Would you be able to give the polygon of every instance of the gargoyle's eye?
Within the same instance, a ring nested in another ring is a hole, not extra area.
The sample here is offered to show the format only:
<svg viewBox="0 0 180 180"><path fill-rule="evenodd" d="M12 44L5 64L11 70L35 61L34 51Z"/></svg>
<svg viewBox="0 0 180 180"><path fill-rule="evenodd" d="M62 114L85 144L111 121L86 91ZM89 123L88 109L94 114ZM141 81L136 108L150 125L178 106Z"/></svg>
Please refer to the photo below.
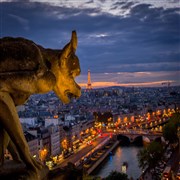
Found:
<svg viewBox="0 0 180 180"><path fill-rule="evenodd" d="M73 77L75 78L76 76L80 75L80 69L78 68L76 69L75 69L71 72Z"/></svg>
<svg viewBox="0 0 180 180"><path fill-rule="evenodd" d="M70 53L68 56L66 63L67 67L69 72L73 72L69 74L71 75L72 74L73 74L73 78L74 77L80 74L79 72L80 70L79 62L78 58L74 53Z"/></svg>

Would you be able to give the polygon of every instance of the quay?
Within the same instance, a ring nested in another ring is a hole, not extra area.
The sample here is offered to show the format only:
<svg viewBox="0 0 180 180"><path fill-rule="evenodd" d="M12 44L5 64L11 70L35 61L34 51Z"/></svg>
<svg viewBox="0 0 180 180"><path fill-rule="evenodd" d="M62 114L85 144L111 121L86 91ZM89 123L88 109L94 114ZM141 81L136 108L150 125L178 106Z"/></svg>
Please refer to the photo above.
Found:
<svg viewBox="0 0 180 180"><path fill-rule="evenodd" d="M118 146L119 142L119 140L117 140L117 136L115 135L110 138L108 133L101 138L98 138L91 146L87 146L69 157L63 161L53 168L50 170L56 170L54 169L62 168L68 165L68 161L69 162L73 163L76 167L81 168L83 168L86 172L88 174L92 173L102 162L109 154L111 152ZM98 156L92 161L91 159L95 153ZM83 166L85 165L90 161L90 162L87 167Z"/></svg>
<svg viewBox="0 0 180 180"><path fill-rule="evenodd" d="M75 165L77 169L82 170L80 169L84 169L84 172L89 175L91 173L98 167L109 154L114 149L118 146L119 142L116 135L110 137L109 134L105 133L102 137L96 139L92 144L93 145L89 145L83 148L79 151L73 154L69 157L60 162L58 165L50 169L50 178L59 178L63 176L63 172L65 172L69 162ZM87 169L83 166L92 158L95 153L99 154L98 155L98 157L93 162L92 160ZM81 160L84 159L84 161Z"/></svg>
<svg viewBox="0 0 180 180"><path fill-rule="evenodd" d="M112 147L108 149L95 163L87 170L87 174L89 174L93 172L103 161L109 154L113 149L114 151L114 147L115 149L119 143L118 139L113 145L114 146L110 146Z"/></svg>
<svg viewBox="0 0 180 180"><path fill-rule="evenodd" d="M104 135L100 138L97 138L96 140L92 142L92 145L86 145L84 146L76 152L67 158L66 159L62 159L59 163L58 161L58 165L50 169L53 170L58 168L62 168L68 165L68 161L69 162L73 163L77 167L82 165L82 159L89 159L87 158L91 156L91 154L92 154L96 151L102 148L109 142L111 138L110 139L109 135Z"/></svg>

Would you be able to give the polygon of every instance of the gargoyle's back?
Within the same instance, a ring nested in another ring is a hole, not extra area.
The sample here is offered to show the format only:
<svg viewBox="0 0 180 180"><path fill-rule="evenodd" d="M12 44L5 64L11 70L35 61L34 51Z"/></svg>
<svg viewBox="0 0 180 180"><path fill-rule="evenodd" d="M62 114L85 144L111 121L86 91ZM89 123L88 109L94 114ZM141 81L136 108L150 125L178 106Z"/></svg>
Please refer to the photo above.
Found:
<svg viewBox="0 0 180 180"><path fill-rule="evenodd" d="M37 45L33 42L29 40L22 38L18 38L7 37L0 39L0 73L18 72L25 71L37 71L40 67L41 66L42 67L44 63L42 57L41 58L41 53Z"/></svg>

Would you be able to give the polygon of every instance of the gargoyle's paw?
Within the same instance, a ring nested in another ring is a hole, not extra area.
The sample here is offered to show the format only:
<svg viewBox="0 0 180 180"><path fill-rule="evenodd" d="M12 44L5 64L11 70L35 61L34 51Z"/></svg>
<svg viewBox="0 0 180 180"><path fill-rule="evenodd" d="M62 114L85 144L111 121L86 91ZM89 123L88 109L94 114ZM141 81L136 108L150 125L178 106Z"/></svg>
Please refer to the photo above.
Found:
<svg viewBox="0 0 180 180"><path fill-rule="evenodd" d="M44 166L41 170L36 168L34 169L35 168L29 169L28 170L27 175L28 173L28 178L24 179L27 180L38 180L47 179L44 177L47 177L49 171L47 167Z"/></svg>
<svg viewBox="0 0 180 180"><path fill-rule="evenodd" d="M41 180L41 176L39 172L40 171L32 170L28 170L27 175L28 176L24 178L27 180Z"/></svg>
<svg viewBox="0 0 180 180"><path fill-rule="evenodd" d="M33 163L36 169L40 170L43 169L43 164L37 161L33 158L32 159Z"/></svg>

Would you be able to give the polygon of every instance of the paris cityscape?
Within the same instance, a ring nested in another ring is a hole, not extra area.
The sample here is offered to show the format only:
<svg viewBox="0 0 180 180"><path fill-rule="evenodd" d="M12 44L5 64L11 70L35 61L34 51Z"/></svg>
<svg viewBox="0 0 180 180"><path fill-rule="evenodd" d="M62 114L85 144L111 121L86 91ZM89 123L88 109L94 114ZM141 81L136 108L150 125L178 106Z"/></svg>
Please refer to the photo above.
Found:
<svg viewBox="0 0 180 180"><path fill-rule="evenodd" d="M61 103L54 93L50 93L42 95L33 95L26 104L17 107L18 112L25 136L29 146L31 154L38 160L47 165L50 170L61 169L67 167L70 161L77 169L83 169L86 175L84 178L85 180L89 176L100 178L105 178L111 171L115 170L127 174L128 178L135 179L142 178L155 179L171 178L170 174L166 177L163 173L167 166L171 166L173 170L171 176L178 179L178 166L179 160L178 141L173 141L173 144L163 137L163 128L167 123L171 121L172 117L176 116L178 123L180 119L179 109L180 95L179 86L171 86L170 83L164 84L160 87L143 88L139 87L113 87L94 89L91 81L90 70L88 70L87 88L82 90L82 96L78 99L74 99L68 104ZM139 167L137 153L154 141L159 143L164 147L162 156L150 171L141 167ZM6 152L6 158L11 159L10 153ZM126 170L126 166L122 167L124 162L128 164ZM113 159L118 164L111 164ZM134 159L134 164L129 156ZM107 166L108 170L103 167Z"/></svg>

